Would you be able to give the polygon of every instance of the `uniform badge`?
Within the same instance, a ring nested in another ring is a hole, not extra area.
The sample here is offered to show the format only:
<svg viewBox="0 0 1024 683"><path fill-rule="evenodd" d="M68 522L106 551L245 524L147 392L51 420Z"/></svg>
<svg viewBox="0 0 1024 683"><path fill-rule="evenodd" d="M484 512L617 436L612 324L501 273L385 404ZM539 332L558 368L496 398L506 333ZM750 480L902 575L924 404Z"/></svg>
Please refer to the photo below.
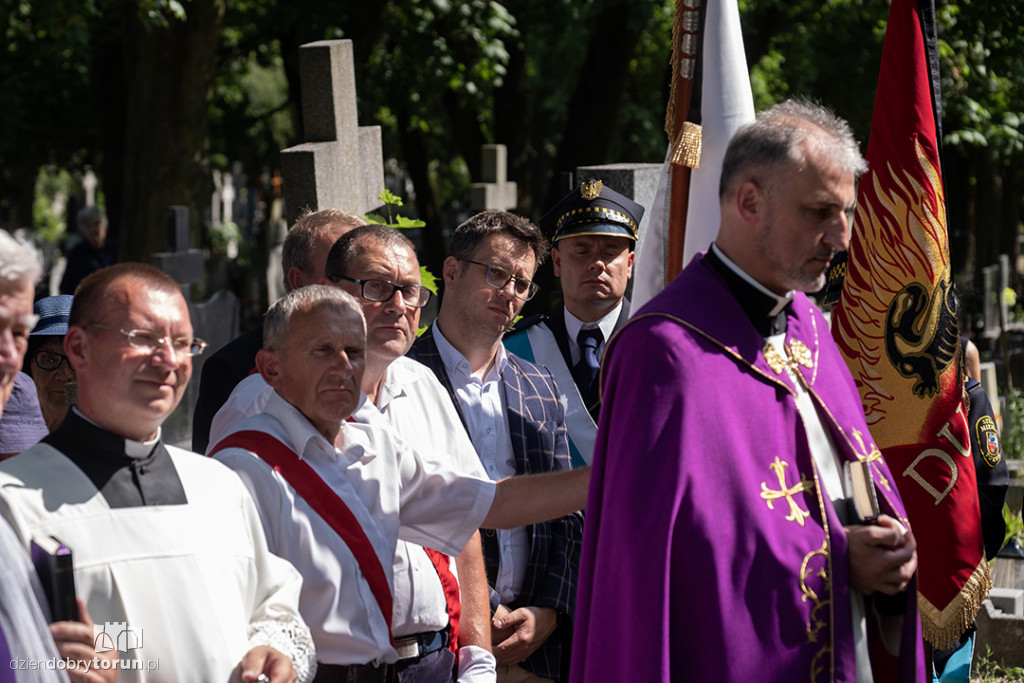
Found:
<svg viewBox="0 0 1024 683"><path fill-rule="evenodd" d="M598 198L603 188L603 182L599 180L587 180L582 183L581 188L581 194L582 198L589 201Z"/></svg>
<svg viewBox="0 0 1024 683"><path fill-rule="evenodd" d="M989 416L985 415L980 418L975 424L977 442L982 451L983 458L989 467L994 468L998 465L1002 457L1002 453L997 429L993 419Z"/></svg>

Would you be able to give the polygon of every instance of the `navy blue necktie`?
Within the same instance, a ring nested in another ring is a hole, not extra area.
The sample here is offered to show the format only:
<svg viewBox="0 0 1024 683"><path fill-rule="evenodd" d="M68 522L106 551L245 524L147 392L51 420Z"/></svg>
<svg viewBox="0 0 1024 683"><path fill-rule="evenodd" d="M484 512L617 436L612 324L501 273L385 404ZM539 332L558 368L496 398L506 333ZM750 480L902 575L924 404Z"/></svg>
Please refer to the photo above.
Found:
<svg viewBox="0 0 1024 683"><path fill-rule="evenodd" d="M580 350L580 359L574 369L577 383L584 393L589 393L593 387L599 373L600 367L597 351L600 344L603 340L603 334L599 328L592 328L588 329L581 329L576 339Z"/></svg>

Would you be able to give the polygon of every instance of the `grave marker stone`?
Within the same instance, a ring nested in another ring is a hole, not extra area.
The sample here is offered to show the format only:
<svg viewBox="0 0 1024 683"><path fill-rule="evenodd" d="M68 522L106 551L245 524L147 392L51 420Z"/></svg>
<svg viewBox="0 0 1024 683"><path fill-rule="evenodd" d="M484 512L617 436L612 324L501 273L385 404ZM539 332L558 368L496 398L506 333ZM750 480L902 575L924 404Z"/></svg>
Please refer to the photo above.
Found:
<svg viewBox="0 0 1024 683"><path fill-rule="evenodd" d="M507 181L507 149L505 145L496 144L492 145L483 145L481 149L481 164L482 182L471 184L470 203L472 208L477 211L490 210L510 210L516 208L518 203L517 192L517 182Z"/></svg>
<svg viewBox="0 0 1024 683"><path fill-rule="evenodd" d="M86 166L86 169L82 181L83 188L85 192L85 206L88 207L95 206L95 192L98 184L98 180L95 174L92 170L90 166Z"/></svg>
<svg viewBox="0 0 1024 683"><path fill-rule="evenodd" d="M152 254L152 264L169 275L182 286L187 301L190 299L191 285L201 282L204 275L204 262L202 250L190 248L189 211L187 206L171 206L165 211L164 222L165 236L169 251Z"/></svg>
<svg viewBox="0 0 1024 683"><path fill-rule="evenodd" d="M336 208L362 215L380 206L379 195L384 188L381 134L379 126L358 126L354 61L351 40L333 40L310 43L300 47L300 75L302 87L302 108L306 142L281 151L287 223L290 227L305 210Z"/></svg>

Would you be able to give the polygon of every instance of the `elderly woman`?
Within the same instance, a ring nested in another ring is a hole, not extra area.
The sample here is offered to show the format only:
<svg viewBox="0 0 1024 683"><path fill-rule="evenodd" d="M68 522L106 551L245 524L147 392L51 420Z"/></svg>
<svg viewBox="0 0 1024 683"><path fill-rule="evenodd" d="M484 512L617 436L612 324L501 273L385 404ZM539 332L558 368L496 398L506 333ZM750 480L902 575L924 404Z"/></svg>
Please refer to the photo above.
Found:
<svg viewBox="0 0 1024 683"><path fill-rule="evenodd" d="M34 304L34 313L40 317L38 323L30 334L24 369L34 381L42 414L49 432L54 431L62 422L69 406L74 404L73 396L69 395L67 384L75 382L75 372L64 353L63 340L68 328L68 321L73 295L59 295L41 299Z"/></svg>

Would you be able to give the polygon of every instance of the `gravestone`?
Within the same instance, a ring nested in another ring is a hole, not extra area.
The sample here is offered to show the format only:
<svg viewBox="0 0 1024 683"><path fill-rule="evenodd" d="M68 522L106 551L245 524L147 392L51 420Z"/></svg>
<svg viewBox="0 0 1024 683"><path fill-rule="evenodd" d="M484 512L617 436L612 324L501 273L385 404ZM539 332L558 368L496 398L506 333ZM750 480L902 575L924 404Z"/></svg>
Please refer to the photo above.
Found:
<svg viewBox="0 0 1024 683"><path fill-rule="evenodd" d="M223 191L223 175L222 171L218 169L214 169L211 174L214 188L210 201L210 210L209 225L214 226L220 224L222 212L221 199Z"/></svg>
<svg viewBox="0 0 1024 683"><path fill-rule="evenodd" d="M202 249L190 249L189 211L187 206L170 206L165 211L164 220L165 242L169 251L153 253L151 261L153 265L173 278L181 287L185 298L189 306L195 328L194 308L191 302L191 286L202 281L204 276L204 262ZM197 375L193 374L193 378L180 405L162 426L166 442L177 444L190 438L191 415L194 405L194 398L189 399L192 383L198 384ZM202 332L198 328L194 330L196 336L202 337Z"/></svg>
<svg viewBox="0 0 1024 683"><path fill-rule="evenodd" d="M1005 301L1003 294L1008 282L1008 262L1003 260L999 263L982 268L983 323L982 336L990 340L999 338L1008 317Z"/></svg>
<svg viewBox="0 0 1024 683"><path fill-rule="evenodd" d="M285 276L282 265L283 244L289 227L282 217L283 203L280 197L272 201L268 223L267 221L269 253L266 272L266 284L268 305L273 303L286 293Z"/></svg>
<svg viewBox="0 0 1024 683"><path fill-rule="evenodd" d="M290 227L305 210L335 208L362 215L380 206L379 194L384 190L381 134L379 126L358 126L354 61L351 40L333 40L310 43L300 47L300 72L305 143L283 150L281 156L284 185L286 220Z"/></svg>
<svg viewBox="0 0 1024 683"><path fill-rule="evenodd" d="M481 149L481 166L482 182L471 184L470 205L475 211L494 210L511 210L517 207L517 183L507 180L507 149L505 145L483 145Z"/></svg>
<svg viewBox="0 0 1024 683"><path fill-rule="evenodd" d="M189 211L187 206L171 206L165 211L164 226L166 241L169 251L154 253L151 260L153 265L169 275L182 286L186 299L190 299L191 285L201 282L204 275L204 262L202 250L190 248Z"/></svg>
<svg viewBox="0 0 1024 683"><path fill-rule="evenodd" d="M82 181L83 188L85 193L85 206L88 207L95 206L95 192L98 184L98 180L95 174L92 170L90 166L86 166L86 169Z"/></svg>

